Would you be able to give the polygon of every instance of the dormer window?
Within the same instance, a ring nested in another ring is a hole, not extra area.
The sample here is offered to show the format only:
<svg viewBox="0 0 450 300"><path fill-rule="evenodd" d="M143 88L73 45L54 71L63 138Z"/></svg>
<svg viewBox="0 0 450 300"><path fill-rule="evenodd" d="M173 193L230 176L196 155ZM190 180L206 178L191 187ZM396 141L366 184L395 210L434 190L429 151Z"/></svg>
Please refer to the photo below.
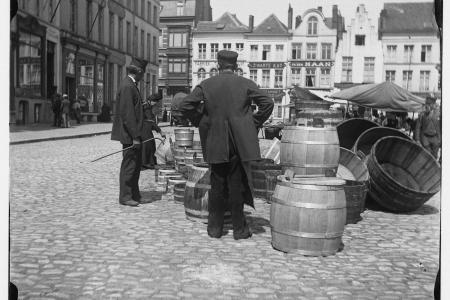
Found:
<svg viewBox="0 0 450 300"><path fill-rule="evenodd" d="M314 16L313 16L309 18L307 23L308 25L308 35L317 35L317 33L318 19Z"/></svg>
<svg viewBox="0 0 450 300"><path fill-rule="evenodd" d="M178 2L177 5L177 16L183 16L184 14L184 3L180 2Z"/></svg>

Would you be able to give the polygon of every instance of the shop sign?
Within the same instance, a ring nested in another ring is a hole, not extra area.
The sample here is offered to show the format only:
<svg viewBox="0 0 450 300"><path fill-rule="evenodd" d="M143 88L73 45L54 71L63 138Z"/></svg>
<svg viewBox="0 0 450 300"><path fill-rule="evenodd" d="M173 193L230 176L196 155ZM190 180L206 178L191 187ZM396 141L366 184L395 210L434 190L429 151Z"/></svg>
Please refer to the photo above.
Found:
<svg viewBox="0 0 450 300"><path fill-rule="evenodd" d="M293 61L289 63L291 67L331 67L334 65L334 61Z"/></svg>
<svg viewBox="0 0 450 300"><path fill-rule="evenodd" d="M285 67L285 64L281 62L250 62L248 65L249 68L254 69L281 69Z"/></svg>

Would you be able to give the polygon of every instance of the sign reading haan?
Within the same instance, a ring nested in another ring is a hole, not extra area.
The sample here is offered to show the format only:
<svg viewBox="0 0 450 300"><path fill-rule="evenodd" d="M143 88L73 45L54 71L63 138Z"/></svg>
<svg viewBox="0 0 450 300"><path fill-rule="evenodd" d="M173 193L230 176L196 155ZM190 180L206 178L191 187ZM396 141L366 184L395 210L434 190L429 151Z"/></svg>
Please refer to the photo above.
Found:
<svg viewBox="0 0 450 300"><path fill-rule="evenodd" d="M334 65L334 61L293 61L289 63L291 67L331 67Z"/></svg>

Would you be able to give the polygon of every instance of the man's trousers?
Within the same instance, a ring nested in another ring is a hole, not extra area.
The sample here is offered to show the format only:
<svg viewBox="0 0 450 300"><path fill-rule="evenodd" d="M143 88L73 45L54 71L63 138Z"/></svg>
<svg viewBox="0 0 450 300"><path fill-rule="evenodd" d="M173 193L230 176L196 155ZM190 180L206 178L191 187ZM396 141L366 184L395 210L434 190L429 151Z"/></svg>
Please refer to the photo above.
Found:
<svg viewBox="0 0 450 300"><path fill-rule="evenodd" d="M119 202L122 203L131 200L140 201L141 197L138 184L139 180L142 163L142 145L135 145L133 147L127 150L123 151L123 158L120 171L120 189ZM132 146L134 144L123 144L123 149Z"/></svg>

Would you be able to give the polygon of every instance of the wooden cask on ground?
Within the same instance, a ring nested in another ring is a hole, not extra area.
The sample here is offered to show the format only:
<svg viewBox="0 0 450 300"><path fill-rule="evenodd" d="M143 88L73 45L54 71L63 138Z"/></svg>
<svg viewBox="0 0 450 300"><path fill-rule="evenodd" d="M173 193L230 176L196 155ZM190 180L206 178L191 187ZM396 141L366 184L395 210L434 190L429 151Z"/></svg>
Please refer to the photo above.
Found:
<svg viewBox="0 0 450 300"><path fill-rule="evenodd" d="M343 187L345 182L341 179L325 177L320 178L294 178L292 182L282 181L278 183L273 194L270 215L270 220L272 236L272 246L276 249L285 252L295 252L303 255L318 256L334 255L341 246L346 217L346 210L345 193Z"/></svg>
<svg viewBox="0 0 450 300"><path fill-rule="evenodd" d="M276 184L276 177L282 174L282 169L281 165L276 165L272 159L263 159L251 162L252 181L254 189L254 193L256 197L263 198L269 201L274 189Z"/></svg>
<svg viewBox="0 0 450 300"><path fill-rule="evenodd" d="M193 147L194 130L188 129L176 129L174 130L175 138L175 146L178 147Z"/></svg>

